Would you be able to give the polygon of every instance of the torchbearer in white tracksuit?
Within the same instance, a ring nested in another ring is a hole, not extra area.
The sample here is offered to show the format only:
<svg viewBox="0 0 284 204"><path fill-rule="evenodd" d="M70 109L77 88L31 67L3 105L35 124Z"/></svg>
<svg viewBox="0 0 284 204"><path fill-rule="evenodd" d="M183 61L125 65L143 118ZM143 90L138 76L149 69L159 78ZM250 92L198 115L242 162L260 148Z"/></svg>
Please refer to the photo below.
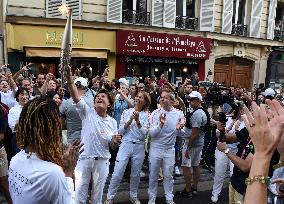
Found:
<svg viewBox="0 0 284 204"><path fill-rule="evenodd" d="M150 114L147 111L151 102L150 95L143 90L136 95L135 100L135 108L126 109L122 114L120 123L119 128L119 133L123 135L122 140L116 159L115 167L112 176L109 187L105 204L112 204L115 196L119 187L120 183L122 179L127 165L129 160L131 159L131 165L130 188L130 201L134 204L140 204L140 201L138 200L137 193L140 180L140 174L144 159L145 155L144 145L145 141L145 137L148 132L149 128L149 118Z"/></svg>
<svg viewBox="0 0 284 204"><path fill-rule="evenodd" d="M102 204L103 189L109 172L109 159L111 156L109 150L109 145L113 148L118 147L121 137L118 133L117 128L117 124L114 118L110 117L107 113L108 109L112 106L113 102L111 95L105 90L98 91L95 97L94 107L89 107L82 97L80 98L74 83L72 79L70 67L68 67L67 76L67 82L70 93L77 111L82 121L81 141L84 143L84 150L80 156L75 169L75 190L76 204L85 204L88 196L89 183L90 183L92 177L92 183L91 204Z"/></svg>
<svg viewBox="0 0 284 204"><path fill-rule="evenodd" d="M163 182L164 186L165 195L167 204L174 204L173 199L174 195L173 194L173 172L175 161L175 150L174 146L176 138L179 134L182 134L181 129L183 128L185 121L184 115L182 111L176 109L172 106L174 102L175 98L174 94L166 90L163 90L160 97L160 102L161 108L156 110L151 114L150 123L150 127L149 131L151 138L151 142L149 156L150 175L149 176L149 187L148 192L149 196L149 200L148 204L155 204L157 194L158 180L160 167L162 167L164 178Z"/></svg>

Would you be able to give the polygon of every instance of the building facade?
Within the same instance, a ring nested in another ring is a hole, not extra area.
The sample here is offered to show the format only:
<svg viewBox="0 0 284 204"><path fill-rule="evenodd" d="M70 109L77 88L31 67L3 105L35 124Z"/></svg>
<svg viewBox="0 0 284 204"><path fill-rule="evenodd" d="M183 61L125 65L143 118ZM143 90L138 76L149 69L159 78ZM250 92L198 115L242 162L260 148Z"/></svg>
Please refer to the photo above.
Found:
<svg viewBox="0 0 284 204"><path fill-rule="evenodd" d="M174 82L180 77L184 77L198 71L201 80L206 78L217 82L241 86L250 89L254 84L258 85L265 82L267 70L271 68L268 62L269 57L274 48L284 46L277 21L281 15L278 11L283 1L271 0L64 0L60 1L56 0L4 0L5 20L4 25L5 41L4 52L7 56L10 64L33 62L41 69L46 69L47 65L57 66L59 54L60 40L65 22L64 18L57 10L61 4L66 4L73 9L74 47L73 59L79 62L89 61L95 70L100 71L107 62L111 66L111 78L127 75L142 77L146 75L156 75L165 74ZM181 44L173 39L183 39Z"/></svg>

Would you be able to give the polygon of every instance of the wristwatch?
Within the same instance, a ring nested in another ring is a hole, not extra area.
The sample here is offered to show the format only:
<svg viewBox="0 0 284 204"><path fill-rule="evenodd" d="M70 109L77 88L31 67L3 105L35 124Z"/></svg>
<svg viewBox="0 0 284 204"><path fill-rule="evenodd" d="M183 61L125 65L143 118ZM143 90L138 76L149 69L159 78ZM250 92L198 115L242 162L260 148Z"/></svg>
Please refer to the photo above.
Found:
<svg viewBox="0 0 284 204"><path fill-rule="evenodd" d="M227 155L230 151L229 148L228 148L223 152Z"/></svg>

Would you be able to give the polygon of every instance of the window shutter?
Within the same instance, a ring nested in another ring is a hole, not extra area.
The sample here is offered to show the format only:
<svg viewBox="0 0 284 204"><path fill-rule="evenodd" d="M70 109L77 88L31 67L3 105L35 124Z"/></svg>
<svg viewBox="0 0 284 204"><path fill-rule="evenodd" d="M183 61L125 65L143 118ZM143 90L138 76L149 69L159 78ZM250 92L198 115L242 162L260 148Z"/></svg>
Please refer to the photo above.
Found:
<svg viewBox="0 0 284 204"><path fill-rule="evenodd" d="M232 32L232 25L233 9L233 1L231 0L223 0L223 6L222 23L222 33L229 34L233 33Z"/></svg>
<svg viewBox="0 0 284 204"><path fill-rule="evenodd" d="M61 14L58 10L58 9L62 4L66 4L68 7L72 8L72 18L75 19L80 20L81 18L81 0L47 0L46 3L46 16L50 18L66 18L66 16Z"/></svg>
<svg viewBox="0 0 284 204"><path fill-rule="evenodd" d="M215 0L201 0L200 19L200 31L209 31L213 32L214 30L214 14Z"/></svg>
<svg viewBox="0 0 284 204"><path fill-rule="evenodd" d="M176 12L176 0L165 0L164 5L163 19L163 23L164 27L173 28L175 28Z"/></svg>
<svg viewBox="0 0 284 204"><path fill-rule="evenodd" d="M251 20L250 25L250 37L254 37L258 38L260 37L260 33L261 19L262 14L263 0L252 0Z"/></svg>
<svg viewBox="0 0 284 204"><path fill-rule="evenodd" d="M274 36L275 23L276 13L277 4L277 0L270 0L269 11L268 24L267 35L267 39L269 39L273 40Z"/></svg>
<svg viewBox="0 0 284 204"><path fill-rule="evenodd" d="M117 23L122 23L122 0L108 0L107 3L107 20L108 22Z"/></svg>
<svg viewBox="0 0 284 204"><path fill-rule="evenodd" d="M163 25L163 0L152 0L152 26L157 26L162 27Z"/></svg>
<svg viewBox="0 0 284 204"><path fill-rule="evenodd" d="M66 5L71 8L72 8L72 17L73 19L80 20L81 18L81 0L64 0L66 1Z"/></svg>
<svg viewBox="0 0 284 204"><path fill-rule="evenodd" d="M46 3L46 17L51 18L62 18L62 14L58 11L58 9L64 2L61 0L47 0Z"/></svg>

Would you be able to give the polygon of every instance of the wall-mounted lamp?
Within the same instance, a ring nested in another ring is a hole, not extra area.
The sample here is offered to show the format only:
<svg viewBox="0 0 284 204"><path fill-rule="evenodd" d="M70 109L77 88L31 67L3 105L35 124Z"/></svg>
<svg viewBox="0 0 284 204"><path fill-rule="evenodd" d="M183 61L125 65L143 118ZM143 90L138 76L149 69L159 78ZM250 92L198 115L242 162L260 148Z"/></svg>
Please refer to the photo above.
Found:
<svg viewBox="0 0 284 204"><path fill-rule="evenodd" d="M154 71L157 72L160 70L157 68L156 67Z"/></svg>
<svg viewBox="0 0 284 204"><path fill-rule="evenodd" d="M183 70L183 72L187 72L188 71L187 67L184 67Z"/></svg>
<svg viewBox="0 0 284 204"><path fill-rule="evenodd" d="M170 67L168 71L171 72L172 70Z"/></svg>

